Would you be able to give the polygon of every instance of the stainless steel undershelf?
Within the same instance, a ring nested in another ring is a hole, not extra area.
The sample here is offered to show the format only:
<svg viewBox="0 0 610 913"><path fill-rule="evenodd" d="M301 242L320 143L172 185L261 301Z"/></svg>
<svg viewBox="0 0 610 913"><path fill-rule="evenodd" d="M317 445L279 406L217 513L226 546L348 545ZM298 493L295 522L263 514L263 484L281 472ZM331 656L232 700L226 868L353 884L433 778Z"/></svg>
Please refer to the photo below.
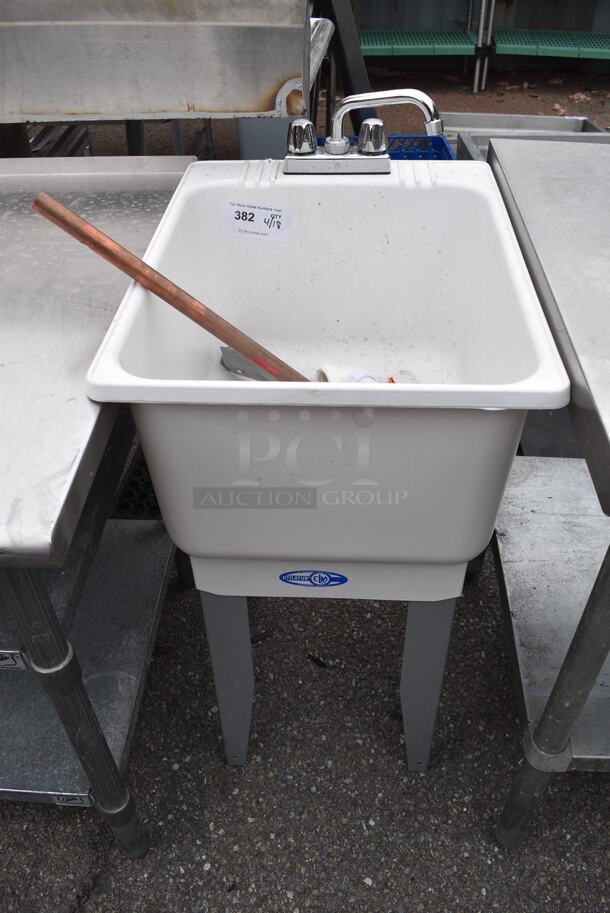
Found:
<svg viewBox="0 0 610 913"><path fill-rule="evenodd" d="M538 721L551 691L610 541L610 520L602 514L584 460L548 458L517 457L514 464L497 521L498 573L509 613L524 714L528 722ZM570 736L571 768L583 770L610 770L610 661L609 657Z"/></svg>
<svg viewBox="0 0 610 913"><path fill-rule="evenodd" d="M172 562L174 549L160 521L142 520L109 520L106 526L71 628L67 632L81 663L85 686L119 769L125 774L129 752ZM10 671L0 669L0 723L4 736L0 743L0 798L53 802L63 805L90 805L87 778L72 748L49 696L43 692L36 678L27 671Z"/></svg>

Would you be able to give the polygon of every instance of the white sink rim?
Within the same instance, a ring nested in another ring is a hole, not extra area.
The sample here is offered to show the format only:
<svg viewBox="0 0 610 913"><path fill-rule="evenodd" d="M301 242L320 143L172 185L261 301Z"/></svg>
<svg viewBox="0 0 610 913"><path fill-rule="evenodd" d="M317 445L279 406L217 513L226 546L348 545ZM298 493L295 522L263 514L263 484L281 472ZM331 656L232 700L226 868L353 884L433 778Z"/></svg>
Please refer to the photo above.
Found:
<svg viewBox="0 0 610 913"><path fill-rule="evenodd" d="M511 260L518 285L523 317L526 321L537 364L533 373L514 382L490 384L468 383L408 383L388 384L256 382L252 381L184 379L147 377L132 373L123 366L122 353L140 308L145 307L149 293L135 283L131 283L88 372L87 393L93 400L114 402L270 405L377 406L389 408L514 409L549 409L566 405L569 399L569 381L548 327L491 170L486 164L475 162L394 162L391 175L329 177L325 180L356 185L364 180L382 188L388 179L417 182L420 186L463 186L463 175L467 173L473 189L484 194L496 221L502 224L506 256ZM242 181L247 174L259 180L280 182L288 189L320 180L318 176L283 175L280 161L263 162L198 162L189 166L150 243L144 259L153 266L159 266L168 224L175 215L181 194L201 180L213 184L228 178Z"/></svg>

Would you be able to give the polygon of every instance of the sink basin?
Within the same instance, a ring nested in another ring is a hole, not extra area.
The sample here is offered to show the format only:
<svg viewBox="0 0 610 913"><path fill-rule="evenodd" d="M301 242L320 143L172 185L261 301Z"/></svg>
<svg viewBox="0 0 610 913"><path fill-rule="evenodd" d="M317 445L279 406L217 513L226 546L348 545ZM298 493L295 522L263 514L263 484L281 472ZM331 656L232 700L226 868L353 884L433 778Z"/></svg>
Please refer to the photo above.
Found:
<svg viewBox="0 0 610 913"><path fill-rule="evenodd" d="M488 165L476 162L393 162L390 175L283 175L281 162L194 162L186 171L144 259L309 378L323 365L353 366L396 383L277 383L234 380L220 364L220 343L156 297L132 283L89 371L88 394L97 401L130 402L164 519L175 544L191 556L197 587L216 593L240 595L321 595L340 597L439 600L460 594L466 565L488 543L527 409L563 407L569 399L569 383L543 316L504 206Z"/></svg>

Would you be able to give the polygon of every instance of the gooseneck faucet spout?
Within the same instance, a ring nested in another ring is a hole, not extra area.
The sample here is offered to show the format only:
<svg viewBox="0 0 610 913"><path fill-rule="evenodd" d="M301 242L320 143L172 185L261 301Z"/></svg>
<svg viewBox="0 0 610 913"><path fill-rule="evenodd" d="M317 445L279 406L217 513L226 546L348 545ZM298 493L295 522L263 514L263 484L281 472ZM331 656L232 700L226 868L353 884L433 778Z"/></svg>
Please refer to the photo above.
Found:
<svg viewBox="0 0 610 913"><path fill-rule="evenodd" d="M331 136L326 139L325 151L332 154L344 154L347 150L343 127L344 118L350 111L365 107L405 104L413 104L421 110L425 117L426 123L425 127L427 135L431 136L443 133L443 124L434 101L424 92L414 89L398 89L394 90L365 93L349 96L339 103L333 115Z"/></svg>

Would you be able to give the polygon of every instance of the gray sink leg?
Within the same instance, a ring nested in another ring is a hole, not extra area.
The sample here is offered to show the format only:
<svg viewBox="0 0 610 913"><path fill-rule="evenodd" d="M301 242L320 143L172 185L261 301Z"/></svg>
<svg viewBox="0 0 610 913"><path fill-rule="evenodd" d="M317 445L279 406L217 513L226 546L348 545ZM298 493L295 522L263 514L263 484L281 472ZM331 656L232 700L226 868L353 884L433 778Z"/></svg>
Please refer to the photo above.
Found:
<svg viewBox="0 0 610 913"><path fill-rule="evenodd" d="M408 606L400 689L401 703L408 767L412 771L423 771L427 770L451 631L455 604L455 598L433 602L409 602Z"/></svg>
<svg viewBox="0 0 610 913"><path fill-rule="evenodd" d="M246 762L252 711L254 680L248 614L247 598L239 596L221 596L205 592L200 592L216 690L216 694L227 761L229 765L242 765Z"/></svg>

